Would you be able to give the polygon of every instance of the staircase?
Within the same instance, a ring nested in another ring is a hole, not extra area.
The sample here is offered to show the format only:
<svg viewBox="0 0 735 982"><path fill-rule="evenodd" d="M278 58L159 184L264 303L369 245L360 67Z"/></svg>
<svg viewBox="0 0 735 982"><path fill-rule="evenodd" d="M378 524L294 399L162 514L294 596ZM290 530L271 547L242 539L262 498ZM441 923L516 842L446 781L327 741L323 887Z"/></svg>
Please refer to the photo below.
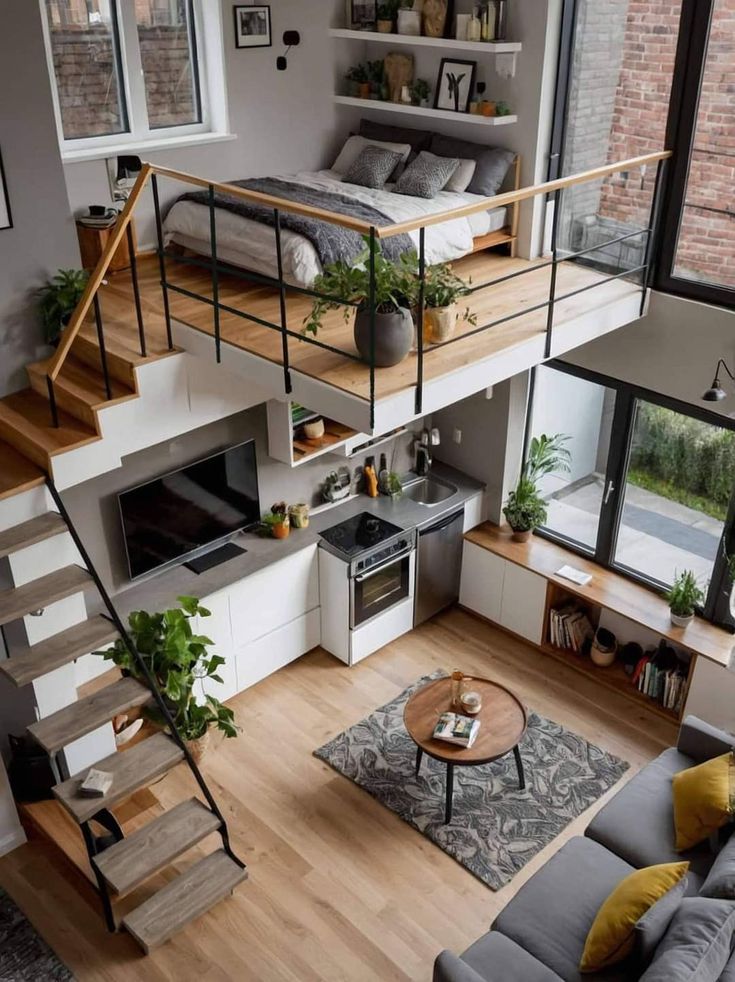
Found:
<svg viewBox="0 0 735 982"><path fill-rule="evenodd" d="M63 749L123 713L155 704L169 722L168 732L158 732L127 749L113 753L94 765L114 775L112 786L103 798L82 797L78 790L87 770L60 780L53 789L54 797L81 829L109 930L119 928L113 902L137 889L212 833L219 833L223 847L198 860L123 917L120 926L129 932L147 954L225 898L247 877L246 869L231 849L226 823L198 768L176 730L151 676L148 685L127 676L29 725L28 734L49 754L61 779L65 768ZM0 627L91 589L97 589L107 609L107 616L96 615L31 646L23 654L0 661L0 673L16 687L26 686L121 636L146 670L97 574L51 479L47 487L57 509L0 532L0 560L47 541L54 547L56 537L70 534L84 565L69 564L12 589L0 591ZM112 809L184 762L190 768L204 800L194 797L184 801L126 837ZM63 398L77 413L90 404L70 377ZM100 825L109 835L101 836L94 830ZM0 416L7 423L7 405Z"/></svg>

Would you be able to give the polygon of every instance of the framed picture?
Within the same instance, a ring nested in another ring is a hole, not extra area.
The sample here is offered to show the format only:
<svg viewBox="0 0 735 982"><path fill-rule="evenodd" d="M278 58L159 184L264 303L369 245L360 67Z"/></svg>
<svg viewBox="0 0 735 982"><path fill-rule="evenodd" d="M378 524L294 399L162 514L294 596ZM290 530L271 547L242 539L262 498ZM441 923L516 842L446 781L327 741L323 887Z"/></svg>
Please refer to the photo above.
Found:
<svg viewBox="0 0 735 982"><path fill-rule="evenodd" d="M377 25L378 0L347 0L347 16L350 29L355 30L375 30Z"/></svg>
<svg viewBox="0 0 735 982"><path fill-rule="evenodd" d="M11 228L13 224L5 177L1 153L0 155L0 230Z"/></svg>
<svg viewBox="0 0 735 982"><path fill-rule="evenodd" d="M441 62L436 88L434 108L461 113L468 112L472 92L474 87L477 62L445 58Z"/></svg>
<svg viewBox="0 0 735 982"><path fill-rule="evenodd" d="M234 7L235 28L236 44L237 48L255 48L268 47L272 46L271 15L269 5L239 5Z"/></svg>

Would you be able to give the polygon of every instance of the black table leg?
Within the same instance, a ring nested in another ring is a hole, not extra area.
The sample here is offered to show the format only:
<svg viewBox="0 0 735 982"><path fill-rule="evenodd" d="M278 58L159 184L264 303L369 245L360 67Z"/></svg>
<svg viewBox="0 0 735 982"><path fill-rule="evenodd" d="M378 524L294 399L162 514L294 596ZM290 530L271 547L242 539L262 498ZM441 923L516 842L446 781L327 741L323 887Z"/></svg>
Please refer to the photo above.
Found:
<svg viewBox="0 0 735 982"><path fill-rule="evenodd" d="M525 788L525 780L523 764L518 744L513 749L513 751L516 763L519 781L519 788L524 791Z"/></svg>
<svg viewBox="0 0 735 982"><path fill-rule="evenodd" d="M447 763L446 786L445 822L445 824L450 824L452 817L453 793L453 785L454 765L451 763Z"/></svg>
<svg viewBox="0 0 735 982"><path fill-rule="evenodd" d="M416 761L415 766L415 774L418 778L423 757L423 751L421 747L417 747Z"/></svg>

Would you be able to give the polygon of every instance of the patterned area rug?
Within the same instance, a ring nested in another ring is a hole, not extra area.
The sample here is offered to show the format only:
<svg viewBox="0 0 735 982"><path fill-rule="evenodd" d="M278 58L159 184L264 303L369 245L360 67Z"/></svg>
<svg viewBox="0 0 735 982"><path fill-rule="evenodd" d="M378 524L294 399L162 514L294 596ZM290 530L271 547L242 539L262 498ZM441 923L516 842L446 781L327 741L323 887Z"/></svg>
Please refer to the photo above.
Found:
<svg viewBox="0 0 735 982"><path fill-rule="evenodd" d="M416 688L446 673L439 672L419 680L393 700L313 753L374 796L377 800L420 831L492 889L502 888L526 863L618 781L630 765L556 723L530 712L527 730L521 745L527 788L520 792L513 753L489 765L455 768L453 817L450 825L444 825L445 765L424 755L420 777L414 777L416 747L403 726L403 710L409 696Z"/></svg>
<svg viewBox="0 0 735 982"><path fill-rule="evenodd" d="M22 912L8 895L0 889L0 982L73 982L74 978L72 974L42 939Z"/></svg>

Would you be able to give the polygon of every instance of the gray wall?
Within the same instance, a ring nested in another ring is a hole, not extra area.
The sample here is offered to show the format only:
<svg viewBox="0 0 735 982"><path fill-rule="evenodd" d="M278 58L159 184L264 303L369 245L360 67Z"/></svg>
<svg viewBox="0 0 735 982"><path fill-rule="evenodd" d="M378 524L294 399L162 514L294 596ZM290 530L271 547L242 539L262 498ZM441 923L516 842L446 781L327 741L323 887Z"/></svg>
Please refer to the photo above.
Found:
<svg viewBox="0 0 735 982"><path fill-rule="evenodd" d="M108 589L115 593L129 586L116 496L121 491L226 447L251 439L256 441L261 507L267 511L275 501L321 503L320 485L329 471L346 466L353 472L363 464L366 454L349 459L335 454L326 454L312 462L292 468L268 457L266 408L263 404L190 432L175 440L145 449L124 459L123 467L64 491L64 500L92 558ZM376 449L373 456L386 452L388 466L403 474L412 467L412 431ZM411 425L420 430L421 422Z"/></svg>
<svg viewBox="0 0 735 982"><path fill-rule="evenodd" d="M58 268L80 264L74 223L68 212L64 175L59 153L48 72L41 31L40 6L35 0L5 0L2 7L3 15L0 68L0 144L13 222L13 228L0 231L0 396L28 385L23 366L46 355L33 292Z"/></svg>

